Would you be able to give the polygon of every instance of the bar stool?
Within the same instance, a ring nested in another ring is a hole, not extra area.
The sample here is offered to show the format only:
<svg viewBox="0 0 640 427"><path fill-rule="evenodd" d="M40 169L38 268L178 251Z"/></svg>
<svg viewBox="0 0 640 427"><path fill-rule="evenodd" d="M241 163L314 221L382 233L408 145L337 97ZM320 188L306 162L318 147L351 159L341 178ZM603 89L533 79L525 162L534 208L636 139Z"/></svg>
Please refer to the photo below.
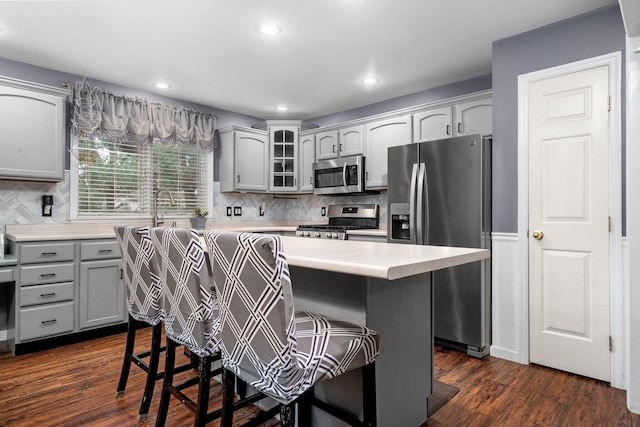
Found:
<svg viewBox="0 0 640 427"><path fill-rule="evenodd" d="M144 392L139 411L139 420L144 421L147 417L156 382L164 376L164 372L158 372L160 355L166 348L161 344L162 334L162 289L157 272L157 264L155 258L155 251L151 240L149 227L115 226L115 233L121 250L126 288L128 317L128 326L124 358L117 390L116 397L120 397L124 395L132 363L142 369L147 375ZM134 354L137 331L151 326L151 341L150 348ZM181 372L191 369L193 365L189 363L179 366L176 370Z"/></svg>
<svg viewBox="0 0 640 427"><path fill-rule="evenodd" d="M295 406L298 402L299 426L311 425L311 404L353 426L376 426L375 359L379 351L379 338L376 332L368 328L309 312L295 312L288 266L280 238L273 235L208 231L204 235L209 254L220 311L220 346L224 369L223 382L224 398L221 426L228 427L232 426L233 410L231 405L234 376L238 376L264 394L278 401L282 427L295 426ZM357 368L362 368L363 406L363 420L313 396L313 385L321 380L334 377Z"/></svg>
<svg viewBox="0 0 640 427"><path fill-rule="evenodd" d="M171 396L175 396L195 414L195 425L200 426L220 416L220 409L208 414L208 403L211 377L221 373L222 369L211 371L212 362L220 359L218 340L219 318L216 298L211 288L209 271L205 258L205 251L195 230L171 228L152 228L151 237L156 251L163 294L164 325L167 342L164 379L156 423L157 427L165 425ZM180 383L174 383L174 374L176 347L182 344L189 349L192 356L198 357L198 377L188 379ZM199 385L197 401L192 400L182 390L195 385Z"/></svg>
<svg viewBox="0 0 640 427"><path fill-rule="evenodd" d="M139 411L139 418L142 422L147 418L156 380L162 378L162 373L158 373L159 358L161 350L161 324L162 316L160 304L161 300L161 289L154 262L154 251L149 232L149 227L115 226L115 233L121 250L127 298L127 307L129 320L124 358L117 390L116 396L120 397L124 395L132 362L143 370L147 375L144 392ZM137 331L148 326L152 326L151 348L140 353L133 353ZM149 358L148 363L143 359Z"/></svg>

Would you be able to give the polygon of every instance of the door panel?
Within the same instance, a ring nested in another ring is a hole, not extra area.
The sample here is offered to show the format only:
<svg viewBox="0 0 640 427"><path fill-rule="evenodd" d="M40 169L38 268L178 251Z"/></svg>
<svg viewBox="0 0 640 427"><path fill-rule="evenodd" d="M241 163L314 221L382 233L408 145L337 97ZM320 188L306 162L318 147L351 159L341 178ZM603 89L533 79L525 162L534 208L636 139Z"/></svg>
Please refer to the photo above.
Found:
<svg viewBox="0 0 640 427"><path fill-rule="evenodd" d="M529 248L530 350L531 362L606 381L610 379L609 326L609 239L608 220L609 214L608 67L604 66L529 83Z"/></svg>

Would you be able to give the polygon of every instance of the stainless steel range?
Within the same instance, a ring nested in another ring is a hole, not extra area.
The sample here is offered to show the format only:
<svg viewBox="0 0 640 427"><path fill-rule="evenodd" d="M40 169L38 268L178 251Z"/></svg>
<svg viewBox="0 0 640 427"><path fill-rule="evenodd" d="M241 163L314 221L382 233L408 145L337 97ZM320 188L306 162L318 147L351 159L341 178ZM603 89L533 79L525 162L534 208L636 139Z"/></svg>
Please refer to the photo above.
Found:
<svg viewBox="0 0 640 427"><path fill-rule="evenodd" d="M347 230L370 229L375 229L379 228L379 206L376 204L337 204L328 206L328 224L318 224L298 225L296 232L296 236L303 237L329 239L343 240L347 239Z"/></svg>

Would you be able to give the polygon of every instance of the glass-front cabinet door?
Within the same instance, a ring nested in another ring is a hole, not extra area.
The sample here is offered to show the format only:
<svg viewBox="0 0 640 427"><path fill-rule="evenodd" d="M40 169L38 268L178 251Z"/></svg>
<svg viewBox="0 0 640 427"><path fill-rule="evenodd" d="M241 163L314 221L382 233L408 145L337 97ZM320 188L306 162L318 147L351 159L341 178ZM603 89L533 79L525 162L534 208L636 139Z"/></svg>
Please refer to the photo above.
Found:
<svg viewBox="0 0 640 427"><path fill-rule="evenodd" d="M270 191L297 191L297 160L298 136L299 128L296 126L275 126L270 127L271 151L271 174Z"/></svg>

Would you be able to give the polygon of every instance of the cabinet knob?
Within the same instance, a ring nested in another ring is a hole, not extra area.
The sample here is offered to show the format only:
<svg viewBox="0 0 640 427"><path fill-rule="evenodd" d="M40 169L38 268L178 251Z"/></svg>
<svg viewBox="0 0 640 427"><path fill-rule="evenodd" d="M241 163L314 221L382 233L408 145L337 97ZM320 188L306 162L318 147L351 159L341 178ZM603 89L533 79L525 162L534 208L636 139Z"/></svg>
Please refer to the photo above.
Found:
<svg viewBox="0 0 640 427"><path fill-rule="evenodd" d="M336 146L334 145L332 145L332 152L335 153L336 151Z"/></svg>
<svg viewBox="0 0 640 427"><path fill-rule="evenodd" d="M240 183L240 176L238 173L237 178L237 183Z"/></svg>
<svg viewBox="0 0 640 427"><path fill-rule="evenodd" d="M450 125L446 125L446 133L447 135L451 135L450 131L451 129L450 130L451 126Z"/></svg>
<svg viewBox="0 0 640 427"><path fill-rule="evenodd" d="M461 125L460 121L457 125L457 130L458 134L462 134Z"/></svg>

